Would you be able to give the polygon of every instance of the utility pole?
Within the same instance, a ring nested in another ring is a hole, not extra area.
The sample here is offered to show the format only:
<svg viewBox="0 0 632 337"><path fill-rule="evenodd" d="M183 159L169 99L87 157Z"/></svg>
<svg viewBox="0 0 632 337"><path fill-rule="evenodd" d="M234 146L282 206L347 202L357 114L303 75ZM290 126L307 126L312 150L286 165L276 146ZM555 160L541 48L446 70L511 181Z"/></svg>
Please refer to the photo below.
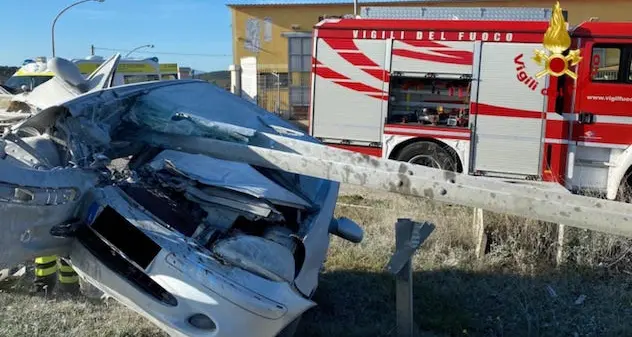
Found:
<svg viewBox="0 0 632 337"><path fill-rule="evenodd" d="M354 17L357 17L358 13L358 0L354 0Z"/></svg>
<svg viewBox="0 0 632 337"><path fill-rule="evenodd" d="M275 107L275 112L279 115L281 114L280 107L280 75L279 73L275 71L276 72L272 72L272 75L275 76L276 80L277 95Z"/></svg>
<svg viewBox="0 0 632 337"><path fill-rule="evenodd" d="M90 55L93 56L95 55L95 49L94 45L91 45L91 50Z"/></svg>

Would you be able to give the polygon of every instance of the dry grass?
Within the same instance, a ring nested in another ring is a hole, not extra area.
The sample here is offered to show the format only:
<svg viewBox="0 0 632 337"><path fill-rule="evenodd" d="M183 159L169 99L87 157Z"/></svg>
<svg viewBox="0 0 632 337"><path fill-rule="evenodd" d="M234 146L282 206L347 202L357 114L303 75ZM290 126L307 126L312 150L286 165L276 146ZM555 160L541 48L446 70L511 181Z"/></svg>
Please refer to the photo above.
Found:
<svg viewBox="0 0 632 337"><path fill-rule="evenodd" d="M104 337L108 336L119 337L136 336L140 337L159 336L166 336L159 329L142 317L113 301L101 302L89 300L84 297L53 293L45 296L30 296L26 290L32 275L28 275L16 282L4 282L0 287L0 332L0 336L31 337L84 336Z"/></svg>
<svg viewBox="0 0 632 337"><path fill-rule="evenodd" d="M569 250L569 265L556 269L552 263L555 250L556 226L519 218L486 213L487 224L490 229L488 253L481 261L474 258L471 222L472 209L431 203L418 199L344 186L340 200L336 215L350 217L364 226L366 233L365 240L357 246L333 237L330 252L315 299L319 305L305 314L296 336L395 336L394 278L383 270L394 248L394 224L397 218L405 217L435 222L436 229L414 259L415 320L422 336L632 336L632 280L627 241L577 230L571 231L573 244ZM28 296L18 290L12 290L5 284L0 295L0 332L2 336L33 336L38 334L46 337L76 335L105 336L152 336L160 334L151 324L116 303L98 304L79 298L72 299L53 295L51 300ZM348 204L369 206L361 209Z"/></svg>

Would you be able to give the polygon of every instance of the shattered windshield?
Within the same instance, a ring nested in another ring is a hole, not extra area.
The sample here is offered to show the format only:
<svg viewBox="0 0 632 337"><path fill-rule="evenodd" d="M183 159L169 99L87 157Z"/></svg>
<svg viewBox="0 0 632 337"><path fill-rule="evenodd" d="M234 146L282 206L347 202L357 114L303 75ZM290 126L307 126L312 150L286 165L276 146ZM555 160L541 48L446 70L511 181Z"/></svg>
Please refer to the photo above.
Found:
<svg viewBox="0 0 632 337"><path fill-rule="evenodd" d="M222 89L206 83L188 83L158 88L138 97L129 112L126 119L143 128L148 128L154 131L180 135L206 137L246 143L258 131L276 133L281 129L297 130L294 126L260 108L256 105L245 101L235 95L228 94ZM303 135L299 131L296 135Z"/></svg>
<svg viewBox="0 0 632 337"><path fill-rule="evenodd" d="M267 133L281 135L288 135L295 139L316 142L293 125L279 117L214 85L200 81L166 84L156 83L144 85L120 87L75 99L66 104L72 115L59 118L55 124L59 139L63 139L74 162L81 166L89 165L100 152L110 157L127 153L146 143L152 143L151 138L158 134L166 134L190 137L201 137L260 146L268 146L274 141L258 133ZM22 127L37 126L39 120L46 120L46 113L23 124Z"/></svg>

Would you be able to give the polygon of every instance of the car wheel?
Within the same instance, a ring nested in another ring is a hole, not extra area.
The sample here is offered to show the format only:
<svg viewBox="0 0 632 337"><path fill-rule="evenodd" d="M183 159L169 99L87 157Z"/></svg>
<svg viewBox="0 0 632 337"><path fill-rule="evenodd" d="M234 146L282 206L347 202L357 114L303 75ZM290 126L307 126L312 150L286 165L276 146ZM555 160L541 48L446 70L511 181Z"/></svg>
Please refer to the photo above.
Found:
<svg viewBox="0 0 632 337"><path fill-rule="evenodd" d="M421 165L444 170L458 172L458 167L457 160L453 154L448 151L445 147L433 142L425 141L419 141L405 146L399 153L397 157L397 161L404 161L413 164Z"/></svg>

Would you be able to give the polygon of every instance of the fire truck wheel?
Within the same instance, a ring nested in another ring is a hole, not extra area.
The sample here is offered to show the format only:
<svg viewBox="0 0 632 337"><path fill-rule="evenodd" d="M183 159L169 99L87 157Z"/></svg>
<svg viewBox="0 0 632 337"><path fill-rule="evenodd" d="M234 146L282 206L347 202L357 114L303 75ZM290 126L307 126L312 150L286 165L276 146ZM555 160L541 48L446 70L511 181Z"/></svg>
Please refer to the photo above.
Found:
<svg viewBox="0 0 632 337"><path fill-rule="evenodd" d="M617 195L615 200L622 202L628 203L632 203L632 172L630 172L625 175L624 176L620 184Z"/></svg>
<svg viewBox="0 0 632 337"><path fill-rule="evenodd" d="M457 171L458 167L456 158L446 149L439 144L428 141L419 141L406 146L398 153L397 160L419 165L427 166L449 171Z"/></svg>

